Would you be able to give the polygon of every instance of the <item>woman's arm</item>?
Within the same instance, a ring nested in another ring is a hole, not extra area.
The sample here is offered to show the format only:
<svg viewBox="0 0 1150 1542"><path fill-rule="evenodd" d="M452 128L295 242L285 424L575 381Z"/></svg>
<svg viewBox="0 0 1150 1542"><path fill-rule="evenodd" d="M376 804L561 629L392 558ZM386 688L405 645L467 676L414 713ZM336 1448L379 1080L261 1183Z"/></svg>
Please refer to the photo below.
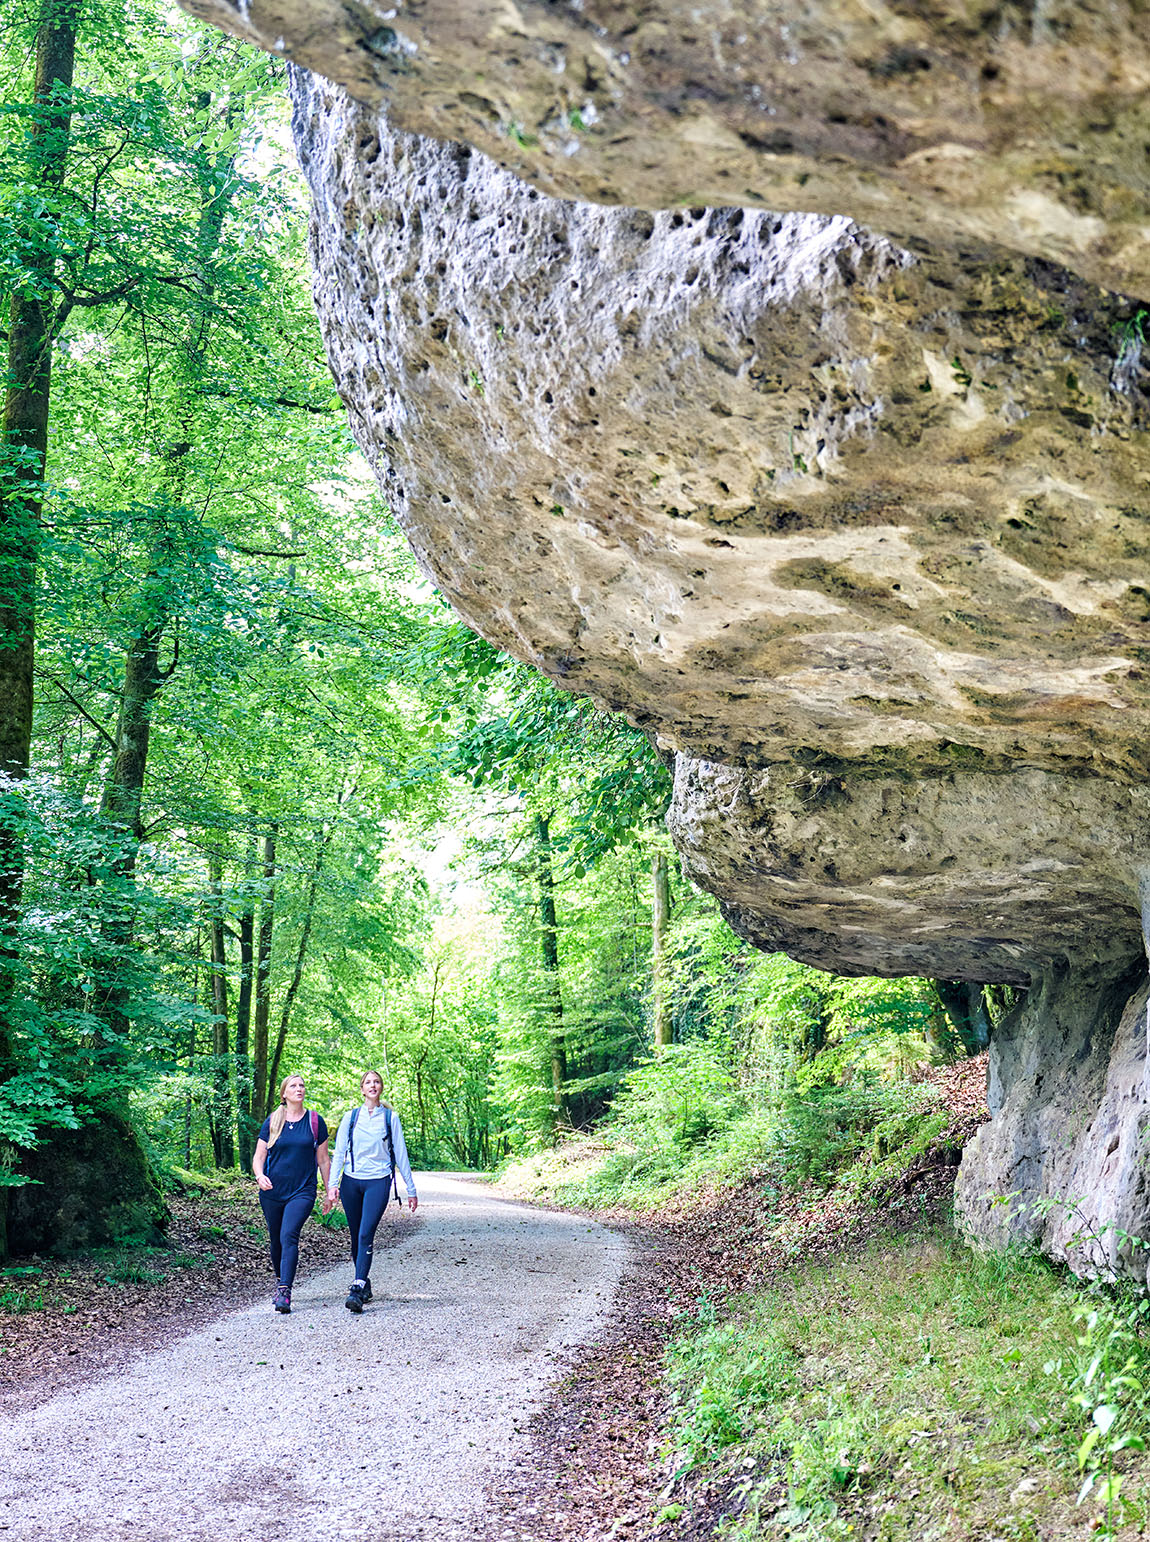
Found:
<svg viewBox="0 0 1150 1542"><path fill-rule="evenodd" d="M264 1169L268 1150L266 1142L262 1138L257 1140L252 1161L252 1170L257 1182L259 1189L266 1191L273 1189L272 1181L267 1177Z"/></svg>
<svg viewBox="0 0 1150 1542"><path fill-rule="evenodd" d="M400 1119L394 1108L391 1113L391 1131L396 1167L403 1179L410 1209L414 1212L419 1205Z"/></svg>
<svg viewBox="0 0 1150 1542"><path fill-rule="evenodd" d="M351 1116L349 1111L340 1121L337 1134L335 1154L325 1175L327 1191L333 1205L338 1197L338 1184L347 1155L349 1130Z"/></svg>
<svg viewBox="0 0 1150 1542"><path fill-rule="evenodd" d="M326 1139L317 1146L316 1154L320 1175L323 1181L324 1195L322 1207L323 1214L327 1214L334 1202L329 1189L330 1159L328 1140Z"/></svg>

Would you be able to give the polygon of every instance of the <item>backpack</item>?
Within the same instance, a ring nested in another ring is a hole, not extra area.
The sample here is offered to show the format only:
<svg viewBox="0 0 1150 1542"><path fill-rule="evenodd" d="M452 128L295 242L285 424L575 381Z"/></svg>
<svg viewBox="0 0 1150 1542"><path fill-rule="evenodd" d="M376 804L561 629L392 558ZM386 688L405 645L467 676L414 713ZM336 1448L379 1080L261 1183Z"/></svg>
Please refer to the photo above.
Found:
<svg viewBox="0 0 1150 1542"><path fill-rule="evenodd" d="M385 1210L390 1206L393 1187L396 1203L401 1203L398 1188L393 1138L390 1120L393 1112L389 1105L380 1104L386 1115L385 1125L390 1169L387 1194L384 1205ZM360 1104L351 1110L349 1132L350 1172L354 1175L354 1132L360 1109Z"/></svg>

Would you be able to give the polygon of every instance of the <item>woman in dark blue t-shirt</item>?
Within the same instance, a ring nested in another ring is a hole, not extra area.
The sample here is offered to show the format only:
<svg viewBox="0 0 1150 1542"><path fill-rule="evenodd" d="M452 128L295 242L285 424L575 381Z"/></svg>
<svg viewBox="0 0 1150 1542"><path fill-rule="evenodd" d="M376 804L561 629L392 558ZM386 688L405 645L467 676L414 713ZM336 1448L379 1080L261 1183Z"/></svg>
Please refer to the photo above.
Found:
<svg viewBox="0 0 1150 1542"><path fill-rule="evenodd" d="M300 1232L315 1203L317 1168L324 1178L324 1212L330 1208L327 1192L330 1164L327 1126L322 1117L304 1108L305 1082L298 1073L291 1074L280 1085L280 1104L261 1126L251 1166L260 1190L259 1198L269 1232L271 1261L280 1281L272 1304L277 1312L290 1313L292 1285L298 1262Z"/></svg>

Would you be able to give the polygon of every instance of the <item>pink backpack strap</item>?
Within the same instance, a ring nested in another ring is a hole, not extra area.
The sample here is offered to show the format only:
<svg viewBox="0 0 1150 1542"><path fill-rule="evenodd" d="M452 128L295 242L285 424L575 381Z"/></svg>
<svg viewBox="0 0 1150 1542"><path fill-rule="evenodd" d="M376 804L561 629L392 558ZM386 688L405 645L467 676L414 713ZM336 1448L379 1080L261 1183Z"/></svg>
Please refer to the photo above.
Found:
<svg viewBox="0 0 1150 1542"><path fill-rule="evenodd" d="M319 1145L319 1117L317 1111L310 1111L309 1115L311 1130L313 1138L313 1144Z"/></svg>

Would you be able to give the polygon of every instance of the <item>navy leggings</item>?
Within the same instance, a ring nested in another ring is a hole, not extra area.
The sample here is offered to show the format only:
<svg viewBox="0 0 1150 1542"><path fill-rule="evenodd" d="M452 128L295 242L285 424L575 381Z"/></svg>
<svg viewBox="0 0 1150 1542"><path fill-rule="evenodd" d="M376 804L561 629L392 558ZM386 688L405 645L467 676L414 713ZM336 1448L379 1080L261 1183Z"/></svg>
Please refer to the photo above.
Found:
<svg viewBox="0 0 1150 1542"><path fill-rule="evenodd" d="M285 1198L278 1196L274 1190L259 1192L259 1199L269 1231L269 1246L272 1265L278 1276L280 1285L290 1291L298 1264L300 1233L307 1218L312 1212L315 1201L315 1190L309 1189Z"/></svg>
<svg viewBox="0 0 1150 1542"><path fill-rule="evenodd" d="M340 1198L349 1223L352 1260L355 1266L355 1279L369 1280L373 1253L374 1236L390 1197L392 1178L360 1179L346 1174L341 1180Z"/></svg>

